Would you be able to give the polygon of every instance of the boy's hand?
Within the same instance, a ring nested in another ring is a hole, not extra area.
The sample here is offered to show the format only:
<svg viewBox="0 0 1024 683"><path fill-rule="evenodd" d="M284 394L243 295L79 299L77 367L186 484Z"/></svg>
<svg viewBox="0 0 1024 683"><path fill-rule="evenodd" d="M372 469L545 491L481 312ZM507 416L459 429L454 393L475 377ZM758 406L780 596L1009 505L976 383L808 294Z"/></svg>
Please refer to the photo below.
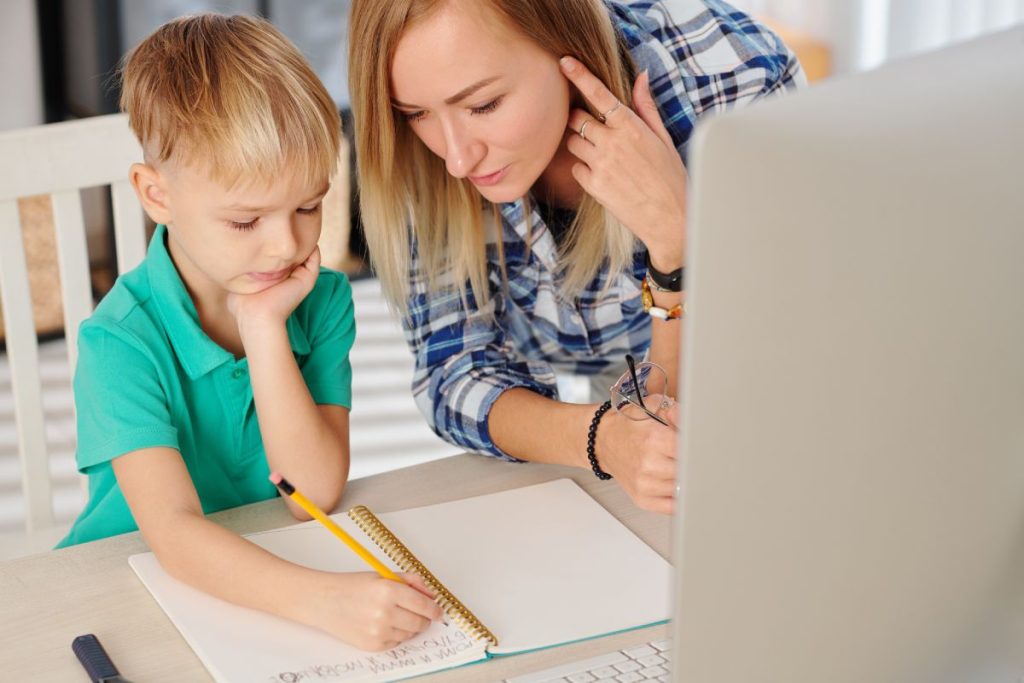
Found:
<svg viewBox="0 0 1024 683"><path fill-rule="evenodd" d="M429 590L417 575L401 574L404 583L395 582L368 572L328 575L328 581L308 595L307 609L312 616L311 622L324 631L362 650L379 651L389 649L425 630L433 621L441 618L442 610L434 601Z"/></svg>
<svg viewBox="0 0 1024 683"><path fill-rule="evenodd" d="M303 263L296 267L287 278L258 293L250 294L229 294L227 301L229 310L235 318L244 341L247 329L253 327L282 324L312 289L318 276L321 258L318 245Z"/></svg>

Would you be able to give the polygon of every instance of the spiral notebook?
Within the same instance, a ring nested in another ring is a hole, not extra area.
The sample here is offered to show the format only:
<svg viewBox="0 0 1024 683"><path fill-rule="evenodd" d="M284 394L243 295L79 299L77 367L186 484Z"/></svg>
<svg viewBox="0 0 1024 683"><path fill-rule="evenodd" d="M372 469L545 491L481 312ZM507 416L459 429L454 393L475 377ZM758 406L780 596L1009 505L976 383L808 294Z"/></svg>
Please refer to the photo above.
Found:
<svg viewBox="0 0 1024 683"><path fill-rule="evenodd" d="M485 660L490 657L550 647L668 621L670 611L671 566L568 478L518 489L378 515L361 506L333 517L338 524L370 548L375 544L396 570L416 572L434 587L449 618L394 649L379 653L365 653L310 627L219 600L173 579L162 569L151 552L130 557L131 566L217 682L390 681ZM247 536L250 540L278 556L303 565L330 571L367 571L366 566L322 526L313 522Z"/></svg>

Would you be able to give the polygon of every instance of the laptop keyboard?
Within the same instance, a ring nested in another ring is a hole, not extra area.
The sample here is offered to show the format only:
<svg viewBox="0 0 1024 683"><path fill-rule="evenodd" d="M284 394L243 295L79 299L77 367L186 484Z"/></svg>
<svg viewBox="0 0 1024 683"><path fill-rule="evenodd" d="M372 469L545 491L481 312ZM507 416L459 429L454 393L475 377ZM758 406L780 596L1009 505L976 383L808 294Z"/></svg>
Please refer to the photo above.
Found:
<svg viewBox="0 0 1024 683"><path fill-rule="evenodd" d="M669 665L671 658L671 640L665 639L557 666L537 672L516 676L506 679L505 683L593 683L599 681L610 683L634 683L642 681L655 681L666 683L670 680Z"/></svg>

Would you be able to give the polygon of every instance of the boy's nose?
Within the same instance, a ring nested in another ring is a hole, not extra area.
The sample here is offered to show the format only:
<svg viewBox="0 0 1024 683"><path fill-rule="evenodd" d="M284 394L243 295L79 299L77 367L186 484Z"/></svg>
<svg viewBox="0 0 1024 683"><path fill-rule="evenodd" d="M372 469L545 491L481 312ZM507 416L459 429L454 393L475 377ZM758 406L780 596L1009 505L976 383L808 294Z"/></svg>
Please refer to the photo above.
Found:
<svg viewBox="0 0 1024 683"><path fill-rule="evenodd" d="M269 255L282 260L291 260L295 257L298 247L298 241L295 232L295 228L289 221L274 231L267 244Z"/></svg>

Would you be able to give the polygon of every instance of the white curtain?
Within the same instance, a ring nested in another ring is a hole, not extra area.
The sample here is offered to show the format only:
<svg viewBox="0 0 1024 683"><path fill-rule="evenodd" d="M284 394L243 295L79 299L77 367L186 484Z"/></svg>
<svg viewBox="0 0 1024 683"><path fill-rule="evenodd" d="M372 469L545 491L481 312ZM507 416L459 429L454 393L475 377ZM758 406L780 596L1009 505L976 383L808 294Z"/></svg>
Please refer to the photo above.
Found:
<svg viewBox="0 0 1024 683"><path fill-rule="evenodd" d="M1024 0L733 0L733 4L756 15L768 17L821 39L831 46L833 54L833 71L838 74L873 68L888 60L939 47L1024 22Z"/></svg>

